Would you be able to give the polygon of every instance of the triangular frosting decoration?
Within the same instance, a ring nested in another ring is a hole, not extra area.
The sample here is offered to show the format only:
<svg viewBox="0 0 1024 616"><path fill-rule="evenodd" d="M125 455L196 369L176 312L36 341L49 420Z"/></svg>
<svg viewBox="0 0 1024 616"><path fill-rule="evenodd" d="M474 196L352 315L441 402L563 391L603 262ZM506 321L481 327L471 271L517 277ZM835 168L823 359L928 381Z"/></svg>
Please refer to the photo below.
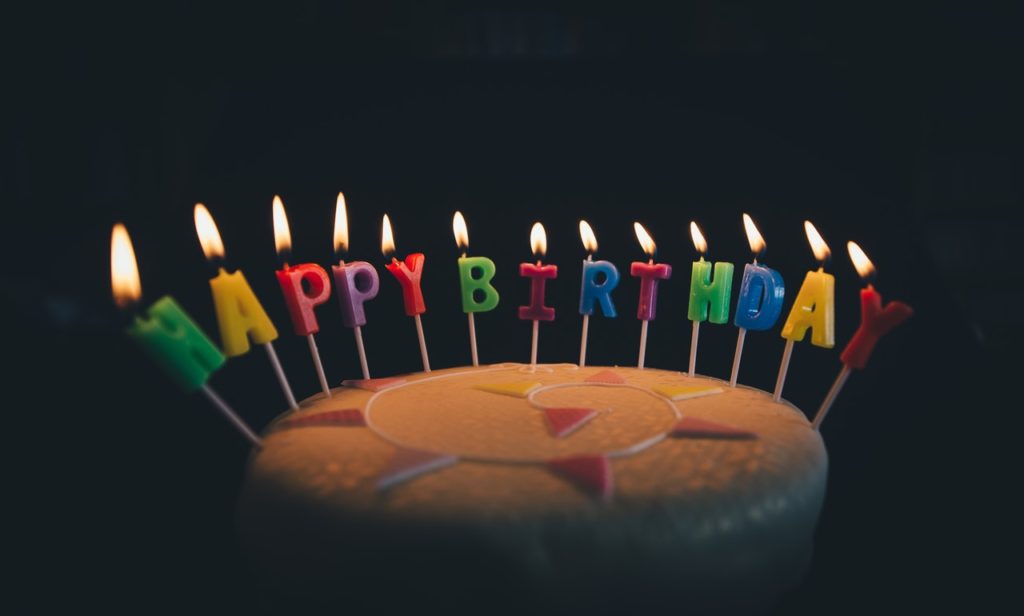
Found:
<svg viewBox="0 0 1024 616"><path fill-rule="evenodd" d="M500 383L480 384L475 386L476 389L488 392L516 397L524 398L533 390L542 385L537 382L512 382L510 383Z"/></svg>
<svg viewBox="0 0 1024 616"><path fill-rule="evenodd" d="M670 431L670 435L677 438L709 438L739 440L745 440L758 438L756 433L726 425L692 417L685 417L676 423Z"/></svg>
<svg viewBox="0 0 1024 616"><path fill-rule="evenodd" d="M377 392L404 383L406 379L398 377L390 377L388 378L358 379L347 379L342 382L343 386L359 388L370 391Z"/></svg>
<svg viewBox="0 0 1024 616"><path fill-rule="evenodd" d="M661 385L653 388L653 391L674 401L678 401L683 400L721 393L723 391L720 387L698 386Z"/></svg>
<svg viewBox="0 0 1024 616"><path fill-rule="evenodd" d="M409 449L398 448L393 456L388 466L379 477L376 485L378 490L384 490L413 479L421 475L441 469L454 464L457 460L456 456Z"/></svg>
<svg viewBox="0 0 1024 616"><path fill-rule="evenodd" d="M547 461L548 467L553 471L571 481L584 490L606 501L610 499L614 490L613 474L608 458L603 455L592 455L553 459Z"/></svg>
<svg viewBox="0 0 1024 616"><path fill-rule="evenodd" d="M555 408L545 408L543 411L549 429L552 435L557 438L565 437L578 429L590 420L597 416L597 411L589 408L563 407L557 407Z"/></svg>
<svg viewBox="0 0 1024 616"><path fill-rule="evenodd" d="M359 409L352 408L328 411L299 417L290 418L279 422L273 430L285 430L295 428L317 426L338 426L345 427L366 425L362 413Z"/></svg>
<svg viewBox="0 0 1024 616"><path fill-rule="evenodd" d="M618 374L610 370L603 370L592 375L584 379L584 382L591 383L620 384L625 384L626 380Z"/></svg>

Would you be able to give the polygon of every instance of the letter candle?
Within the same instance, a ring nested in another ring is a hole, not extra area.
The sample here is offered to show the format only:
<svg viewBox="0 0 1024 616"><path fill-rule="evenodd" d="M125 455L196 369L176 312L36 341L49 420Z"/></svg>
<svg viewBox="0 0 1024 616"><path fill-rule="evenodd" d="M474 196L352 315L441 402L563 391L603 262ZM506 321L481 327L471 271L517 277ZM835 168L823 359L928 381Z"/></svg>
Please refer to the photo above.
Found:
<svg viewBox="0 0 1024 616"><path fill-rule="evenodd" d="M820 262L818 270L807 273L781 332L781 336L787 340L781 362L773 397L775 401L780 401L795 341L803 340L808 329L812 329L812 344L825 348L834 348L834 276L825 272L824 268L831 255L828 245L810 222L805 220L804 229L816 259Z"/></svg>
<svg viewBox="0 0 1024 616"><path fill-rule="evenodd" d="M520 263L520 276L531 279L531 298L529 306L519 306L518 316L522 320L532 320L531 370L536 370L538 348L539 326L539 321L553 321L555 317L555 309L544 305L546 280L557 278L557 265L543 265L542 259L546 253L547 243L545 231L541 223L537 222L532 227L530 237L532 251L537 264L525 263Z"/></svg>
<svg viewBox="0 0 1024 616"><path fill-rule="evenodd" d="M330 280L326 271L319 265L312 263L290 266L288 262L292 248L290 230L284 206L280 197L275 194L272 209L276 253L283 269L275 271L296 335L306 338L321 388L326 397L331 397L331 391L326 378L314 336L319 330L314 308L326 302L330 295ZM308 284L308 292L303 283Z"/></svg>
<svg viewBox="0 0 1024 616"><path fill-rule="evenodd" d="M346 202L343 193L339 192L337 197L333 240L335 256L339 264L331 267L344 326L353 330L363 379L371 379L360 327L367 323L364 306L365 302L377 296L379 289L379 275L370 263L363 261L344 262L344 257L349 247L349 239Z"/></svg>
<svg viewBox="0 0 1024 616"><path fill-rule="evenodd" d="M457 246L462 252L458 262L463 311L467 314L472 366L479 366L474 316L474 313L492 311L499 304L499 293L490 283L497 271L494 262L486 257L467 257L469 242L467 225L461 212L456 211L453 217L453 231ZM476 297L477 292L482 293L483 298L478 301ZM473 272L479 272L476 277Z"/></svg>
<svg viewBox="0 0 1024 616"><path fill-rule="evenodd" d="M656 254L656 245L652 237L640 223L634 221L634 231L641 246L648 258L648 263L632 262L630 270L631 276L641 278L641 283L637 311L637 318L641 320L641 328L638 358L638 368L643 369L645 362L648 322L656 317L656 312L658 281L671 278L671 266L667 264L657 264L653 261Z"/></svg>
<svg viewBox="0 0 1024 616"><path fill-rule="evenodd" d="M732 280L734 269L733 263L719 262L714 263L714 274L712 283L712 264L704 259L707 249L707 242L695 222L691 221L690 232L695 248L700 254L699 261L693 262L692 268L688 317L692 322L692 332L688 374L695 377L695 366L700 322L706 320L718 324L726 323L728 319Z"/></svg>
<svg viewBox="0 0 1024 616"><path fill-rule="evenodd" d="M139 272L131 239L124 225L119 223L113 226L111 241L111 272L112 292L115 304L125 314L135 314L125 332L128 336L165 371L171 380L186 391L200 390L207 398L247 440L257 447L262 447L262 440L207 383L209 377L225 363L225 357L171 296L164 296L149 307L144 318L136 312L142 296Z"/></svg>
<svg viewBox="0 0 1024 616"><path fill-rule="evenodd" d="M297 410L298 406L272 343L278 336L277 330L256 297L241 271L228 273L224 266L225 250L217 227L210 213L203 204L197 203L194 210L195 225L201 246L206 258L217 268L218 274L209 281L222 340L223 353L231 358L247 353L250 348L250 341L263 346L291 410Z"/></svg>
<svg viewBox="0 0 1024 616"><path fill-rule="evenodd" d="M389 217L385 214L382 220L382 231L381 248L384 258L391 257L391 263L385 266L399 283L402 289L405 312L409 316L413 317L416 327L423 368L426 373L431 371L426 343L420 315L426 311L425 304L420 285L425 257L422 253L410 253L404 261L400 261L392 256L395 251L395 242Z"/></svg>
<svg viewBox="0 0 1024 616"><path fill-rule="evenodd" d="M579 366L585 367L587 349L589 318L595 309L595 303L600 304L603 314L607 317L612 318L616 317L616 312L610 296L611 291L615 289L619 282L620 276L616 266L607 260L593 261L592 257L598 247L596 237L591 227L585 220L580 220L579 227L582 242L587 252L587 257L583 262L580 305L579 310L582 317L582 327ZM600 275L605 276L600 284L597 280Z"/></svg>
<svg viewBox="0 0 1024 616"><path fill-rule="evenodd" d="M730 380L730 387L736 387L744 343L747 330L762 331L769 329L776 323L781 313L785 293L784 280L777 271L758 263L758 259L766 249L766 243L750 216L744 213L743 220L745 231L753 256L753 261L745 266L740 288L734 319L734 323L738 328L737 340Z"/></svg>
<svg viewBox="0 0 1024 616"><path fill-rule="evenodd" d="M876 344L881 337L912 316L913 312L911 307L899 301L894 301L882 306L882 299L871 283L875 273L875 268L863 250L855 243L851 241L847 245L850 257L861 278L865 280L866 285L861 291L861 324L839 357L844 365L812 421L812 427L816 430L820 429L821 424L848 378L852 370L860 370L865 367Z"/></svg>

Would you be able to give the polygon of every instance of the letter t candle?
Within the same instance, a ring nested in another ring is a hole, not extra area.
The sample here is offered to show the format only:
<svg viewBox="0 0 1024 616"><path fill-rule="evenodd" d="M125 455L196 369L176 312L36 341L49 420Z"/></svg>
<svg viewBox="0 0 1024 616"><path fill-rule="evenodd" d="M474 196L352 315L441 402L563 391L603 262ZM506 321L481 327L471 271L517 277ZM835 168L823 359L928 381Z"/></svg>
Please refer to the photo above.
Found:
<svg viewBox="0 0 1024 616"><path fill-rule="evenodd" d="M384 266L401 285L406 315L413 317L415 322L424 372L431 372L426 343L420 315L426 311L425 304L420 285L425 257L422 253L411 253L402 262L392 256L395 251L395 242L389 217L385 214L382 220L382 231L381 248L385 258L391 256L391 263Z"/></svg>
<svg viewBox="0 0 1024 616"><path fill-rule="evenodd" d="M654 260L657 248L653 239L643 226L639 222L634 222L634 231L641 246L648 258L648 262L631 262L630 276L642 278L639 294L637 312L637 318L641 320L641 328L638 357L638 368L643 369L645 362L648 322L654 319L656 315L658 281L671 278L671 266L667 264L656 264Z"/></svg>
<svg viewBox="0 0 1024 616"><path fill-rule="evenodd" d="M520 320L532 320L531 369L536 370L540 321L553 321L555 317L555 309L545 305L545 290L546 280L557 278L557 265L543 265L542 260L546 252L547 243L545 231L541 223L537 222L532 227L530 236L532 253L536 259L536 264L520 263L520 277L531 278L531 300L529 306L520 306L518 312Z"/></svg>

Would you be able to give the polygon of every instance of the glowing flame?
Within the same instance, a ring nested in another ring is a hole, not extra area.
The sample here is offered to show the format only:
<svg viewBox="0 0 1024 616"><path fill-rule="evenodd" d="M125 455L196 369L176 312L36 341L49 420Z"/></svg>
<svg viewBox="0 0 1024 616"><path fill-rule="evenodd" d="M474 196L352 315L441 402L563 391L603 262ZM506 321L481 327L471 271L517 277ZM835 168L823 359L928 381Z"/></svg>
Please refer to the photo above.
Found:
<svg viewBox="0 0 1024 616"><path fill-rule="evenodd" d="M141 297L141 285L136 258L130 237L125 226L118 222L113 228L111 239L111 280L113 297L116 305L120 308L126 308L137 302Z"/></svg>
<svg viewBox="0 0 1024 616"><path fill-rule="evenodd" d="M634 230L638 240L644 252L649 258L653 259L656 253L656 245L653 239L643 226L639 222L634 222Z"/></svg>
<svg viewBox="0 0 1024 616"><path fill-rule="evenodd" d="M875 268L870 260L863 250L854 241L848 241L847 246L850 258L853 263L855 268L862 279L869 279L875 272Z"/></svg>
<svg viewBox="0 0 1024 616"><path fill-rule="evenodd" d="M766 243L751 217L745 213L742 216L745 231L751 251L756 255L760 255L766 248Z"/></svg>
<svg viewBox="0 0 1024 616"><path fill-rule="evenodd" d="M461 212L456 211L454 215L452 224L454 237L458 248L463 251L467 250L469 245L468 230L465 220Z"/></svg>
<svg viewBox="0 0 1024 616"><path fill-rule="evenodd" d="M290 230L283 203L280 197L275 195L273 201L273 223L276 253L280 256L291 251L291 239Z"/></svg>
<svg viewBox="0 0 1024 616"><path fill-rule="evenodd" d="M692 240L696 250L703 256L707 251L707 243L701 231L695 222L691 221L690 226L690 232Z"/></svg>
<svg viewBox="0 0 1024 616"><path fill-rule="evenodd" d="M214 259L223 258L225 254L224 246L216 224L209 211L203 203L197 203L194 209L194 217L196 229L203 252L207 259Z"/></svg>
<svg viewBox="0 0 1024 616"><path fill-rule="evenodd" d="M804 224L805 232L815 257L819 262L824 263L831 257L831 253L830 248L811 222L805 219Z"/></svg>
<svg viewBox="0 0 1024 616"><path fill-rule="evenodd" d="M381 248L382 253L386 257L390 256L394 253L396 248L391 224L388 215L384 214L382 221Z"/></svg>
<svg viewBox="0 0 1024 616"><path fill-rule="evenodd" d="M584 220L579 221L579 229L582 242L584 247L590 255L594 253L598 250L598 245L596 237L590 225Z"/></svg>
<svg viewBox="0 0 1024 616"><path fill-rule="evenodd" d="M545 230L541 223L535 222L531 230L530 237L531 248L534 255L538 260L545 256L547 248L547 240Z"/></svg>
<svg viewBox="0 0 1024 616"><path fill-rule="evenodd" d="M346 201L343 193L339 192L337 198L334 225L334 236L333 236L335 252L340 255L346 253L349 247L349 238L347 212Z"/></svg>

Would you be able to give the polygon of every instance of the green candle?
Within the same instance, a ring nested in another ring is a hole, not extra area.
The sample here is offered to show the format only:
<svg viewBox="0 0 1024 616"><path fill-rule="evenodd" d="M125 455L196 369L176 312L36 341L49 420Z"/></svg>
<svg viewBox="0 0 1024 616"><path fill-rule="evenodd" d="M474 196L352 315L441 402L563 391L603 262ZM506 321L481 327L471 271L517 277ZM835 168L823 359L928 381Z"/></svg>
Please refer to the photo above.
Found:
<svg viewBox="0 0 1024 616"><path fill-rule="evenodd" d="M470 257L463 256L458 259L463 311L467 313L484 312L493 310L499 304L499 295L496 289L490 283L496 272L495 264L490 258L478 256ZM477 299L477 293L483 294L481 298Z"/></svg>
<svg viewBox="0 0 1024 616"><path fill-rule="evenodd" d="M723 262L715 262L713 269L714 274L712 283L712 264L701 257L699 261L693 262L688 317L690 321L698 322L707 320L713 323L722 324L729 321L731 289L734 267L733 263Z"/></svg>
<svg viewBox="0 0 1024 616"><path fill-rule="evenodd" d="M170 296L164 296L148 309L147 318L136 317L126 332L156 363L160 365L172 380L184 389L190 391L201 388L213 373L225 363L225 357L214 344Z"/></svg>

